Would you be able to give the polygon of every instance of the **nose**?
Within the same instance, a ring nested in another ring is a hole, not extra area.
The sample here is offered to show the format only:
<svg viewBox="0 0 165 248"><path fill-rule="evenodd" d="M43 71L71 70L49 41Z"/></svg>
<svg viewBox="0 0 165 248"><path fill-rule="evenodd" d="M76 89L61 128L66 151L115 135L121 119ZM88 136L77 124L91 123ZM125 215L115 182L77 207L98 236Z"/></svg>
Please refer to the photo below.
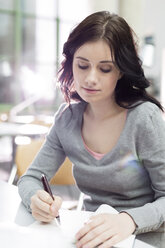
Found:
<svg viewBox="0 0 165 248"><path fill-rule="evenodd" d="M98 76L98 74L95 68L91 68L93 69L89 70L86 78L86 82L89 87L97 84L99 79Z"/></svg>

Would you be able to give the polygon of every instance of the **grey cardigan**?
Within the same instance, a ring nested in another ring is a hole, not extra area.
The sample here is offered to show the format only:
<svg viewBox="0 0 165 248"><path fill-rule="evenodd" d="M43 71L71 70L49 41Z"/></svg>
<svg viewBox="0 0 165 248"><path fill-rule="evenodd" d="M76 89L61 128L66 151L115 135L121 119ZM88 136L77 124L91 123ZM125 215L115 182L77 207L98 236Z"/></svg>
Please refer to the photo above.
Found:
<svg viewBox="0 0 165 248"><path fill-rule="evenodd" d="M81 129L83 118L83 113L87 103L72 103L70 109L65 103L61 106L55 116L55 122L47 136L46 141L25 175L22 176L18 183L19 192L26 207L30 210L30 198L38 189L42 188L40 181L41 173L45 173L50 180L67 155L73 164L73 171L76 182L79 188L86 196L84 202L86 210L95 211L101 204L105 203L111 205L119 211L125 211L133 218L137 226L136 234L149 232L157 230L165 222L165 124L159 109L156 105L149 102L145 102L136 107L128 110L126 122L122 132L115 147L100 160L97 160L85 149L81 134ZM111 129L108 134L111 139Z"/></svg>

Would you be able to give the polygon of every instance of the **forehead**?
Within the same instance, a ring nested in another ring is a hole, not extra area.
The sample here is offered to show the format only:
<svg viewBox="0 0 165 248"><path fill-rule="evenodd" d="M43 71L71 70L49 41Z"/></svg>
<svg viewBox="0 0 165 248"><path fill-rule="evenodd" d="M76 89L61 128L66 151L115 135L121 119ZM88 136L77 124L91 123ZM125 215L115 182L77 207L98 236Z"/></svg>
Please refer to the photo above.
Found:
<svg viewBox="0 0 165 248"><path fill-rule="evenodd" d="M99 41L92 41L84 43L81 47L78 48L74 55L74 58L79 57L83 57L89 60L90 61L94 60L97 61L112 60L112 56L110 48L106 41L102 40L97 40Z"/></svg>

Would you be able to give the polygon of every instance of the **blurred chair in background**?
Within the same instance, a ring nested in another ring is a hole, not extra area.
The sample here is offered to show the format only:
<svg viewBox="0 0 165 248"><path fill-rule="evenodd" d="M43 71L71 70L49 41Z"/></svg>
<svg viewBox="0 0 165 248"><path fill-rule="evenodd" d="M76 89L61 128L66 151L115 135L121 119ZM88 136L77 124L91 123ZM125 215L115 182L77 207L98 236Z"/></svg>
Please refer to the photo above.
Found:
<svg viewBox="0 0 165 248"><path fill-rule="evenodd" d="M18 145L16 149L15 161L17 170L17 173L18 177L22 176L25 172L40 149L43 143L44 143L44 139L40 138L42 139L31 139L31 143L30 144L26 144ZM64 184L71 185L75 184L75 181L72 174L72 165L69 159L67 157L63 164L58 171L54 177L52 178L50 183L53 184Z"/></svg>
<svg viewBox="0 0 165 248"><path fill-rule="evenodd" d="M81 208L80 204L83 204L78 201L83 197L81 196L80 198L80 192L77 187L72 173L72 164L68 158L66 158L64 162L50 182L52 189L52 190L54 194L62 196L63 199L65 204L66 205L62 207L71 208L76 207L78 204L80 209ZM16 149L15 158L15 165L14 165L8 182L11 184L11 183L15 183L16 185L17 180L24 174L41 147L44 142L44 138L41 138L37 139L31 139L31 141L29 144L25 144L17 145Z"/></svg>

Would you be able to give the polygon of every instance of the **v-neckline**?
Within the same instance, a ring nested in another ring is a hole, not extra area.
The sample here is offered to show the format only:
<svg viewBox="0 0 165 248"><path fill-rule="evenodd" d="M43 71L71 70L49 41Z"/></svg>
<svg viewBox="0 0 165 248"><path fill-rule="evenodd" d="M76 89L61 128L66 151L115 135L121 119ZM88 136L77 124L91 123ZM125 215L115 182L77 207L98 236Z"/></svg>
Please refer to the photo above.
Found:
<svg viewBox="0 0 165 248"><path fill-rule="evenodd" d="M127 110L125 123L123 128L117 141L115 145L109 152L105 153L105 155L100 159L99 160L97 159L91 154L90 153L86 148L83 140L82 134L82 130L83 116L85 109L87 105L87 103L83 105L82 110L80 117L78 121L79 121L79 136L78 134L80 144L83 150L87 154L88 158L89 158L95 162L95 164L100 165L103 161L107 159L107 157L111 156L120 144L121 141L123 136L124 136L126 128L127 128L128 118L130 112L129 109Z"/></svg>

